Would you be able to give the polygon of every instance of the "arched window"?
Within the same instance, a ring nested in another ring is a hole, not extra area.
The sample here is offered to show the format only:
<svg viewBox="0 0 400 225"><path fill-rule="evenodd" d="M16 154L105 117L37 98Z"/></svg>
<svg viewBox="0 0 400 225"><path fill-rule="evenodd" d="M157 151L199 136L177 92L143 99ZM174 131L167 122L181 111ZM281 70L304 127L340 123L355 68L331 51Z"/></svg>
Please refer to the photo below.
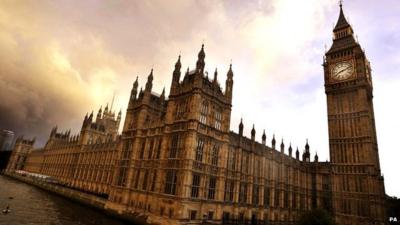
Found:
<svg viewBox="0 0 400 225"><path fill-rule="evenodd" d="M203 158L204 143L204 139L203 138L199 138L197 144L196 152L195 156L195 160L201 162Z"/></svg>
<svg viewBox="0 0 400 225"><path fill-rule="evenodd" d="M208 103L204 101L201 106L200 117L200 122L204 124L208 123L207 122L208 110Z"/></svg>
<svg viewBox="0 0 400 225"><path fill-rule="evenodd" d="M221 129L222 113L220 109L217 108L215 111L215 116L214 114L215 120L214 127L219 130L221 130Z"/></svg>
<svg viewBox="0 0 400 225"><path fill-rule="evenodd" d="M218 145L214 145L214 146L211 153L211 163L213 166L217 166L218 165L218 161L219 147Z"/></svg>

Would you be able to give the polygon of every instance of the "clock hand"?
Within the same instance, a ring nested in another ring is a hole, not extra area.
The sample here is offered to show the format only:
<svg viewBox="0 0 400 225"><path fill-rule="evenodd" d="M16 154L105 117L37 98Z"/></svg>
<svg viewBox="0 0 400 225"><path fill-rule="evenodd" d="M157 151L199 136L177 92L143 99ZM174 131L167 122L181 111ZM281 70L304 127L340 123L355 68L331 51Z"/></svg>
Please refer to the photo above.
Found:
<svg viewBox="0 0 400 225"><path fill-rule="evenodd" d="M337 75L338 75L347 69L346 67L345 69L343 69L338 72L337 71Z"/></svg>

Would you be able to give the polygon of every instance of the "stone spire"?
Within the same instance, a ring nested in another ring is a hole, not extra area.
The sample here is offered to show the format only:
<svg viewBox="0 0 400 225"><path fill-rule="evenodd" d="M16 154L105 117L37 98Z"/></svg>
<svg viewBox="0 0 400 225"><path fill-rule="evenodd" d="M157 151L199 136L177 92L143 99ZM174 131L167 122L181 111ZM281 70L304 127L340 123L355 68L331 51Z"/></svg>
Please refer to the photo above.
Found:
<svg viewBox="0 0 400 225"><path fill-rule="evenodd" d="M213 83L216 84L217 82L217 78L218 74L217 69L216 67L214 74Z"/></svg>
<svg viewBox="0 0 400 225"><path fill-rule="evenodd" d="M340 12L338 20L334 29L334 31L340 30L346 28L350 27L350 25L345 17L344 13L343 12L342 1L340 1Z"/></svg>
<svg viewBox="0 0 400 225"><path fill-rule="evenodd" d="M180 73L181 67L181 55L179 55L177 62L175 64L175 68L173 72L173 79L172 81L173 85L177 85L175 84L179 83L181 72Z"/></svg>
<svg viewBox="0 0 400 225"><path fill-rule="evenodd" d="M98 111L97 115L97 119L101 119L102 113L102 106L101 106Z"/></svg>
<svg viewBox="0 0 400 225"><path fill-rule="evenodd" d="M231 63L228 71L227 76L225 87L225 95L230 101L231 102L232 102L233 80L233 74L232 67L232 63Z"/></svg>
<svg viewBox="0 0 400 225"><path fill-rule="evenodd" d="M262 144L265 145L266 143L266 139L265 128L263 131L262 140Z"/></svg>
<svg viewBox="0 0 400 225"><path fill-rule="evenodd" d="M138 86L138 77L137 75L135 82L134 81L133 86L131 92L131 99L134 100L136 99Z"/></svg>
<svg viewBox="0 0 400 225"><path fill-rule="evenodd" d="M253 127L251 131L251 138L254 142L255 139L256 130L255 132L255 126L253 123Z"/></svg>
<svg viewBox="0 0 400 225"><path fill-rule="evenodd" d="M204 60L205 58L204 45L203 43L201 49L198 54L198 59L196 65L196 72L197 70L200 74L204 74L205 61Z"/></svg>
<svg viewBox="0 0 400 225"><path fill-rule="evenodd" d="M280 148L281 153L284 153L284 141L282 137Z"/></svg>
<svg viewBox="0 0 400 225"><path fill-rule="evenodd" d="M153 74L153 68L152 68L147 80L145 88L145 92L151 92L152 88Z"/></svg>
<svg viewBox="0 0 400 225"><path fill-rule="evenodd" d="M163 101L165 100L165 87L164 87L160 96L160 100Z"/></svg>
<svg viewBox="0 0 400 225"><path fill-rule="evenodd" d="M242 117L239 125L239 135L242 136L243 136L243 130L244 126L242 121Z"/></svg>
<svg viewBox="0 0 400 225"><path fill-rule="evenodd" d="M276 145L275 135L274 133L273 136L271 143L272 145L272 147L274 150Z"/></svg>

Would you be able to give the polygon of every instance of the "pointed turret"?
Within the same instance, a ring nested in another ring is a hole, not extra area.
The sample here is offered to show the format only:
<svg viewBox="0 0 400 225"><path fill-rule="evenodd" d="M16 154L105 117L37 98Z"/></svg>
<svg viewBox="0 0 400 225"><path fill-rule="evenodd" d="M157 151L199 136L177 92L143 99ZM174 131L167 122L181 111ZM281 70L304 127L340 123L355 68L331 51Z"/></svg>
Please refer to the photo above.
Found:
<svg viewBox="0 0 400 225"><path fill-rule="evenodd" d="M280 148L281 153L284 153L284 141L282 137Z"/></svg>
<svg viewBox="0 0 400 225"><path fill-rule="evenodd" d="M82 129L87 125L89 120L88 113L86 113L86 114L83 121L82 125Z"/></svg>
<svg viewBox="0 0 400 225"><path fill-rule="evenodd" d="M134 81L133 86L131 92L131 100L135 100L137 96L138 81L138 77L137 75L135 82Z"/></svg>
<svg viewBox="0 0 400 225"><path fill-rule="evenodd" d="M253 127L251 131L251 138L254 142L255 139L256 130L255 132L255 126L253 123Z"/></svg>
<svg viewBox="0 0 400 225"><path fill-rule="evenodd" d="M181 55L179 55L177 62L175 64L175 68L173 72L173 77L171 86L171 90L170 93L175 93L178 85L179 85L180 78L181 72Z"/></svg>
<svg viewBox="0 0 400 225"><path fill-rule="evenodd" d="M231 103L232 102L232 98L233 84L233 78L232 63L231 63L228 71L227 76L225 88L225 95L228 99Z"/></svg>
<svg viewBox="0 0 400 225"><path fill-rule="evenodd" d="M198 59L196 65L196 71L203 75L204 73L205 62L204 60L205 58L204 45L203 43L201 49L198 54Z"/></svg>
<svg viewBox="0 0 400 225"><path fill-rule="evenodd" d="M239 135L242 136L243 136L243 130L244 126L242 120L242 118L241 118L239 126Z"/></svg>
<svg viewBox="0 0 400 225"><path fill-rule="evenodd" d="M306 143L305 148L306 152L309 152L310 148L308 141L308 139L306 139Z"/></svg>
<svg viewBox="0 0 400 225"><path fill-rule="evenodd" d="M102 116L102 106L101 106L98 111L97 116L97 120L100 120Z"/></svg>
<svg viewBox="0 0 400 225"><path fill-rule="evenodd" d="M214 74L213 83L216 84L217 82L217 78L218 74L217 69L216 67Z"/></svg>
<svg viewBox="0 0 400 225"><path fill-rule="evenodd" d="M163 102L165 99L165 87L164 87L160 96L160 100Z"/></svg>
<svg viewBox="0 0 400 225"><path fill-rule="evenodd" d="M109 110L108 105L108 104L107 102L104 112L104 114L107 114L108 112L108 108Z"/></svg>
<svg viewBox="0 0 400 225"><path fill-rule="evenodd" d="M296 159L299 160L299 153L300 155L299 150L297 146L296 153L295 152L296 156Z"/></svg>
<svg viewBox="0 0 400 225"><path fill-rule="evenodd" d="M93 117L93 111L92 111L89 117L89 121L92 122L93 120L92 121Z"/></svg>
<svg viewBox="0 0 400 225"><path fill-rule="evenodd" d="M152 88L153 74L153 68L152 68L147 80L145 88L145 92L151 92Z"/></svg>
<svg viewBox="0 0 400 225"><path fill-rule="evenodd" d="M185 73L184 80L188 77L189 73L189 67L187 67L187 69Z"/></svg>
<svg viewBox="0 0 400 225"><path fill-rule="evenodd" d="M263 131L262 140L262 144L265 145L266 143L266 139L265 128Z"/></svg>
<svg viewBox="0 0 400 225"><path fill-rule="evenodd" d="M310 162L310 150L309 152L310 148L308 142L308 138L306 141L305 150L303 154L303 161Z"/></svg>
<svg viewBox="0 0 400 225"><path fill-rule="evenodd" d="M273 137L271 142L272 146L272 149L275 149L276 145L275 134L273 134Z"/></svg>
<svg viewBox="0 0 400 225"><path fill-rule="evenodd" d="M289 151L289 155L291 158L292 154L292 148L291 143L290 143L288 151Z"/></svg>
<svg viewBox="0 0 400 225"><path fill-rule="evenodd" d="M318 154L316 153L314 158L314 162L318 162Z"/></svg>

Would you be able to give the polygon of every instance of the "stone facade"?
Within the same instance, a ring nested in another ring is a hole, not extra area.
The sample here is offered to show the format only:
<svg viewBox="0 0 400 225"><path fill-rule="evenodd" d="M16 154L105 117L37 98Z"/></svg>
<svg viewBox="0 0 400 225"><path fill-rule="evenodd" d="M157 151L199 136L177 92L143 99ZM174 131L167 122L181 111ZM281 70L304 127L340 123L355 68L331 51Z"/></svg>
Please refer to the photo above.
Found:
<svg viewBox="0 0 400 225"><path fill-rule="evenodd" d="M228 68L224 91L219 83L217 69L211 80L205 70L205 56L204 45L200 50L195 68L184 73L182 78L180 56L176 62L168 99L164 91L159 95L152 92L153 70L151 70L144 88L139 90L138 78L133 84L122 133L118 135L118 127L121 120L121 113L117 117L106 107L104 114L100 108L97 118L93 121L93 113L85 116L80 134L72 137L69 131L60 133L54 128L45 147L29 154L24 170L52 176L67 186L106 196L108 200L105 207L123 214L140 214L172 224L198 224L205 219L219 223L223 220L234 219L266 220L271 224L294 224L303 212L315 208L323 208L332 213L339 224L385 224L383 179L380 174L372 101L372 85L369 73L369 64L358 43L354 41L351 28L345 19L341 8L338 24L334 30L335 38L332 47L324 57L325 84L327 96L331 162L319 162L317 154L311 158L308 140L302 152L284 144L282 140L278 147L274 136L269 144L267 145L265 132L261 135L261 143L256 140L256 131L253 124L250 139L243 135L243 122L239 124L238 134L230 130L234 73L231 64ZM356 64L355 75L341 79L332 80L336 63L346 59L353 60ZM10 170L16 169L15 163L11 162Z"/></svg>
<svg viewBox="0 0 400 225"><path fill-rule="evenodd" d="M9 171L21 170L24 169L24 166L28 157L33 149L33 146L35 142L35 138L31 139L32 140L26 139L22 136L21 136L16 139L16 140L13 151L12 152L6 170Z"/></svg>

